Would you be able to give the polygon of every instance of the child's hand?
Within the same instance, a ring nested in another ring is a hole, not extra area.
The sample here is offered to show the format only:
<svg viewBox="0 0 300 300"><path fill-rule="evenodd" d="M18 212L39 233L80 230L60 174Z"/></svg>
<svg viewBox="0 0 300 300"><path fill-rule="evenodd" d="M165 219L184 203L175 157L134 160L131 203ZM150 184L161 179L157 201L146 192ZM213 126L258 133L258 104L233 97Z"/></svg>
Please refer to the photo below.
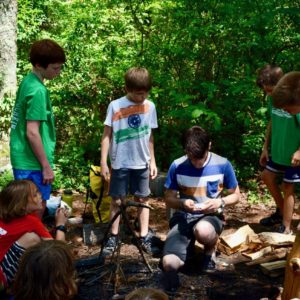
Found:
<svg viewBox="0 0 300 300"><path fill-rule="evenodd" d="M291 164L293 167L300 167L300 150L297 150L293 155L292 157Z"/></svg>
<svg viewBox="0 0 300 300"><path fill-rule="evenodd" d="M195 210L195 204L194 200L190 199L186 199L184 200L180 200L183 201L183 207L185 211L190 212L194 212Z"/></svg>
<svg viewBox="0 0 300 300"><path fill-rule="evenodd" d="M265 167L267 163L268 159L269 161L268 151L267 149L263 149L261 154L259 162L261 166Z"/></svg>
<svg viewBox="0 0 300 300"><path fill-rule="evenodd" d="M43 178L43 184L52 184L54 180L54 178L55 176L53 171L51 167L50 166L46 166L48 167L43 168L42 172Z"/></svg>
<svg viewBox="0 0 300 300"><path fill-rule="evenodd" d="M107 165L101 165L101 174L105 181L109 181L110 179L110 173L109 169Z"/></svg>
<svg viewBox="0 0 300 300"><path fill-rule="evenodd" d="M217 198L219 199L209 199L202 203L201 208L195 208L195 211L198 211L204 214L215 213L221 205L221 198Z"/></svg>
<svg viewBox="0 0 300 300"><path fill-rule="evenodd" d="M56 226L63 225L65 225L69 216L69 211L65 208L58 208L56 211L55 215L55 219L56 223L55 221Z"/></svg>
<svg viewBox="0 0 300 300"><path fill-rule="evenodd" d="M149 170L150 168L150 177L152 180L156 178L157 176L157 168L155 163L150 163Z"/></svg>

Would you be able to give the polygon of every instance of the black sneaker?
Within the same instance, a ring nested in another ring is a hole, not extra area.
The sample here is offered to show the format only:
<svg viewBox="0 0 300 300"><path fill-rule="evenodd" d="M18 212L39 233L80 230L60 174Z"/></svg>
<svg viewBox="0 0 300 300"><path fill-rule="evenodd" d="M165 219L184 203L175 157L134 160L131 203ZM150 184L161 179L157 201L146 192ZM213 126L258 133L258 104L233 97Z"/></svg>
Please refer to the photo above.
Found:
<svg viewBox="0 0 300 300"><path fill-rule="evenodd" d="M111 235L107 241L106 242L103 249L102 254L104 256L109 256L113 254L118 244L118 236L116 235Z"/></svg>
<svg viewBox="0 0 300 300"><path fill-rule="evenodd" d="M275 227L274 230L275 232L284 234L291 235L293 234L293 231L292 230L288 231L287 231L285 226L284 224L280 224L280 225Z"/></svg>
<svg viewBox="0 0 300 300"><path fill-rule="evenodd" d="M260 220L260 224L264 226L272 226L277 224L281 224L282 222L282 215L280 213L279 209L277 208L275 212L268 217L264 218Z"/></svg>
<svg viewBox="0 0 300 300"><path fill-rule="evenodd" d="M149 231L147 235L144 237L140 237L140 241L142 248L146 253L155 255L160 253L161 251L161 250L156 240L158 240L160 239L156 237L152 231Z"/></svg>
<svg viewBox="0 0 300 300"><path fill-rule="evenodd" d="M164 290L166 292L169 294L171 293L175 293L180 286L179 276L178 275L177 271L170 271L168 272L163 272L162 275L161 283Z"/></svg>
<svg viewBox="0 0 300 300"><path fill-rule="evenodd" d="M206 273L211 273L215 271L216 269L216 264L212 256L210 255L204 255L202 263L202 271Z"/></svg>

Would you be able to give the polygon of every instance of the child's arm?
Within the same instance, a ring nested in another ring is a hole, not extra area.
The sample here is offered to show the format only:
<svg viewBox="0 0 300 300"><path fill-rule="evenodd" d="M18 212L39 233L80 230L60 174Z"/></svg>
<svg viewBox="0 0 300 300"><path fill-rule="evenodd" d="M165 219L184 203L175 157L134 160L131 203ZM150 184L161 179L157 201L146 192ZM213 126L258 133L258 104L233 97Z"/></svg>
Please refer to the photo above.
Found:
<svg viewBox="0 0 300 300"><path fill-rule="evenodd" d="M260 161L259 161L261 166L265 167L268 160L269 160L269 156L268 151L270 143L271 137L271 127L272 125L271 120L270 120L267 127L265 138L265 140L262 152L260 157Z"/></svg>
<svg viewBox="0 0 300 300"><path fill-rule="evenodd" d="M55 235L55 239L58 240L65 241L65 225L69 216L69 213L67 209L61 207L57 209L55 215L55 224L56 228L59 227L61 228L59 229L57 229ZM41 238L44 240L49 240L53 238L43 237Z"/></svg>
<svg viewBox="0 0 300 300"><path fill-rule="evenodd" d="M155 157L154 152L154 138L152 130L151 133L149 142L150 158L150 178L152 179L156 178L157 174L157 169Z"/></svg>
<svg viewBox="0 0 300 300"><path fill-rule="evenodd" d="M46 184L51 184L54 180L54 173L50 165L46 156L44 148L39 131L40 123L40 121L27 121L27 125L26 134L30 145L37 159L40 163L42 168L43 179L43 183Z"/></svg>
<svg viewBox="0 0 300 300"><path fill-rule="evenodd" d="M101 174L107 182L109 179L109 173L110 175L109 169L107 164L107 160L109 148L112 136L112 127L105 125L101 143Z"/></svg>

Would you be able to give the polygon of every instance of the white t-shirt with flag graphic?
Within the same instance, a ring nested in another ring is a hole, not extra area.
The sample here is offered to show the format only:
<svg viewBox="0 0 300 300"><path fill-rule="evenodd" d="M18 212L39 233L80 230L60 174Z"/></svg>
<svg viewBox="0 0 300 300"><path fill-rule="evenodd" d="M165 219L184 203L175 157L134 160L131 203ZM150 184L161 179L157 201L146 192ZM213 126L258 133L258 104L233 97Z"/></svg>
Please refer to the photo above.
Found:
<svg viewBox="0 0 300 300"><path fill-rule="evenodd" d="M110 103L107 110L107 115L104 124L111 127L113 134L109 152L111 163L113 169L127 168L132 169L142 169L148 166L150 159L149 141L151 133L151 129L158 127L156 110L154 103L146 99L141 103L136 103L131 101L125 96Z"/></svg>

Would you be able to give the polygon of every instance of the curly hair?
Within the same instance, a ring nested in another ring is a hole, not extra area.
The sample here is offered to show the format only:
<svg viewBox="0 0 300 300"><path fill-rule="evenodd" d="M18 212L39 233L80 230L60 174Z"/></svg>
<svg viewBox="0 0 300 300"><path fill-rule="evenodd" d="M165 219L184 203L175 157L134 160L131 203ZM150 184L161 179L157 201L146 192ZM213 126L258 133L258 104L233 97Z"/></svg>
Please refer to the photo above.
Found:
<svg viewBox="0 0 300 300"><path fill-rule="evenodd" d="M266 65L258 71L258 74L256 82L257 86L258 86L261 88L263 88L263 86L275 86L280 79L283 75L283 72L281 68L276 65L266 64L268 65Z"/></svg>

